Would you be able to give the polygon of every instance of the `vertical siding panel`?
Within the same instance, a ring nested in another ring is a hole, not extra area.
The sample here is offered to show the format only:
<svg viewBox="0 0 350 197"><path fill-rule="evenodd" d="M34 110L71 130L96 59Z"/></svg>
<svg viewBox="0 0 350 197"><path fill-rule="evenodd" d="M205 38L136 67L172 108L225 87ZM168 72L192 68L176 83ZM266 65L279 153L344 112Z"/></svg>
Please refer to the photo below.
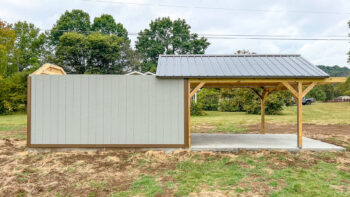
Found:
<svg viewBox="0 0 350 197"><path fill-rule="evenodd" d="M70 132L71 137L72 141L72 144L79 144L80 142L80 130L81 130L80 126L81 116L80 112L81 104L81 95L80 91L81 87L81 83L80 82L81 76L77 75L79 76L74 76L71 78L73 89L72 101L71 102L73 103L72 110L72 129Z"/></svg>
<svg viewBox="0 0 350 197"><path fill-rule="evenodd" d="M134 78L132 77L127 77L126 80L126 86L127 90L126 93L127 97L126 104L126 142L124 143L131 144L133 143L133 118L134 120L133 113L133 109L134 99L135 99L133 94L134 84Z"/></svg>
<svg viewBox="0 0 350 197"><path fill-rule="evenodd" d="M184 80L171 79L157 79L153 76L101 76L68 75L64 76L32 76L32 144L96 144L184 144Z"/></svg>
<svg viewBox="0 0 350 197"><path fill-rule="evenodd" d="M66 125L65 118L66 120L65 113L66 107L65 98L66 100L65 83L66 77L64 76L60 76L58 82L58 107L59 105L58 114L58 137L58 144L65 144L65 129L66 131L65 123Z"/></svg>
<svg viewBox="0 0 350 197"><path fill-rule="evenodd" d="M104 129L103 138L103 143L106 144L111 144L111 125L112 119L111 117L112 113L112 100L111 93L112 95L111 84L111 76L103 76L103 107L103 131Z"/></svg>
<svg viewBox="0 0 350 197"><path fill-rule="evenodd" d="M88 77L88 84L89 90L88 88L89 99L88 104L89 102L89 115L88 120L89 118L88 126L88 130L89 130L88 134L89 138L89 144L95 144L95 134L94 132L96 128L96 87L96 83L95 76L91 75L89 76Z"/></svg>
<svg viewBox="0 0 350 197"><path fill-rule="evenodd" d="M83 144L88 144L89 142L89 130L88 126L89 118L89 93L88 80L88 76L87 76L82 75L78 77L81 79L80 94L81 94L80 105L81 105L80 114L81 118L80 125L81 130L80 131L80 143Z"/></svg>
<svg viewBox="0 0 350 197"><path fill-rule="evenodd" d="M97 75L97 98L96 102L97 106L97 112L96 110L97 117L96 122L97 127L95 131L96 139L96 143L99 144L103 144L104 129L103 120L103 95L103 75Z"/></svg>
<svg viewBox="0 0 350 197"><path fill-rule="evenodd" d="M74 131L73 115L73 106L74 100L73 102L74 94L74 85L73 76L68 76L70 75L66 76L66 99L66 120L65 139L66 144L73 144L74 142L73 135Z"/></svg>
<svg viewBox="0 0 350 197"><path fill-rule="evenodd" d="M33 144L38 143L38 138L37 140L38 135L38 131L40 128L39 122L38 119L38 115L41 115L38 113L38 109L39 107L37 104L39 101L37 94L38 94L38 90L37 92L38 87L37 87L40 82L38 82L37 78L34 74L32 77L31 75L31 94L32 98L31 103L32 103L31 110L31 127L32 125L31 132L31 143Z"/></svg>
<svg viewBox="0 0 350 197"><path fill-rule="evenodd" d="M51 81L49 77L50 76L43 76L43 86L44 84L43 91L43 100L44 98L43 107L43 115L42 119L43 123L43 135L42 139L44 143L50 143L50 132L51 134L50 122L51 102L50 85Z"/></svg>
<svg viewBox="0 0 350 197"><path fill-rule="evenodd" d="M164 121L164 116L163 112L164 106L164 93L163 95L164 89L164 85L163 87L164 82L159 82L161 81L157 80L156 87L157 91L157 95L156 108L157 108L156 115L156 123L157 121L156 128L157 133L156 138L156 144L162 143L164 138L163 127Z"/></svg>
<svg viewBox="0 0 350 197"><path fill-rule="evenodd" d="M117 92L118 96L118 105L117 122L119 123L117 129L116 127L117 139L117 143L122 144L126 144L127 142L127 135L128 131L127 122L127 115L128 115L127 111L127 107L128 93L127 95L128 89L128 85L127 76L120 76L118 82L118 89L114 90Z"/></svg>
<svg viewBox="0 0 350 197"><path fill-rule="evenodd" d="M178 133L179 137L178 140L178 144L183 144L184 142L184 112L185 114L184 109L184 81L182 78L180 81L179 79L178 95L177 93L178 99L177 97L178 105Z"/></svg>
<svg viewBox="0 0 350 197"><path fill-rule="evenodd" d="M116 144L118 140L117 137L117 131L119 131L118 126L119 128L119 120L117 116L118 112L119 114L118 105L118 95L120 94L118 90L121 90L117 87L120 85L118 81L119 78L114 76L111 76L110 84L111 100L111 122L109 123L110 125L110 143L112 144Z"/></svg>
<svg viewBox="0 0 350 197"><path fill-rule="evenodd" d="M178 131L177 127L178 121L177 123L178 117L177 98L177 87L178 85L177 80L171 80L171 84L170 82L168 93L169 93L169 101L168 105L169 107L169 111L168 111L170 123L170 127L168 132L169 140L168 140L170 144L176 144L178 136L177 135Z"/></svg>
<svg viewBox="0 0 350 197"><path fill-rule="evenodd" d="M51 100L50 107L51 111L50 116L50 123L51 130L50 143L53 144L57 144L58 142L58 131L59 133L58 126L58 120L57 122L58 116L58 107L59 109L58 102L58 76L53 76L48 79L51 81L50 87L51 91L50 94L52 95L50 96Z"/></svg>
<svg viewBox="0 0 350 197"><path fill-rule="evenodd" d="M156 82L155 78L150 78L150 80L148 82L148 92L149 94L147 95L148 99L149 110L148 115L148 132L149 130L148 137L148 143L151 144L155 144L155 139L157 134L156 131L156 117L155 119L156 111Z"/></svg>

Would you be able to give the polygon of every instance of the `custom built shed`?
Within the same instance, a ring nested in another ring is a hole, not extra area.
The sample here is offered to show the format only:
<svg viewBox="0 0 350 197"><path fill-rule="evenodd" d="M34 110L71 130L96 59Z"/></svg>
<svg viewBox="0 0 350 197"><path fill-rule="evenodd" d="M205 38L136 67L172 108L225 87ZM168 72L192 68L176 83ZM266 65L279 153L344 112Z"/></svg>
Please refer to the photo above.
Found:
<svg viewBox="0 0 350 197"><path fill-rule="evenodd" d="M261 99L262 114L261 123L261 133L265 133L264 124L264 101L272 91L289 90L296 99L298 107L297 120L298 120L297 141L296 146L302 148L302 99L315 85L345 82L346 78L335 78L331 77L299 55L162 55L159 57L156 75L31 75L28 79L28 132L27 141L28 147L109 147L168 148L187 148L191 147L190 116L190 98L201 88L215 88L220 87L239 88L243 87L252 89Z"/></svg>

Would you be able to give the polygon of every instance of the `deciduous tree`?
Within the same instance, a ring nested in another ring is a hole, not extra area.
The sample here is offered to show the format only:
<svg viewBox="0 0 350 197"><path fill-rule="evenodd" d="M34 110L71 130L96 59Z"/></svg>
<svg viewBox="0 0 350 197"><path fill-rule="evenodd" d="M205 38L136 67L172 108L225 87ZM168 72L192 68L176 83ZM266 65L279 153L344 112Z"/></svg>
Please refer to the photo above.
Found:
<svg viewBox="0 0 350 197"><path fill-rule="evenodd" d="M142 60L142 71L155 71L159 55L164 54L203 54L210 43L203 37L199 38L198 34L192 33L190 31L191 26L187 24L185 20L179 19L173 21L168 17L163 18L159 18L151 22L148 29L144 29L143 31L139 32L138 37L136 43L136 47L137 51L140 55Z"/></svg>
<svg viewBox="0 0 350 197"><path fill-rule="evenodd" d="M61 36L66 32L75 32L86 35L90 33L89 32L91 28L90 22L90 18L89 14L81 10L74 10L70 11L66 11L59 19L56 23L51 30L50 37L51 43L54 45L58 45Z"/></svg>
<svg viewBox="0 0 350 197"><path fill-rule="evenodd" d="M14 30L12 30L10 25L5 22L0 20L0 78L2 78L6 77L8 73L9 63L9 55L11 50L13 49L14 45L15 38L15 34Z"/></svg>

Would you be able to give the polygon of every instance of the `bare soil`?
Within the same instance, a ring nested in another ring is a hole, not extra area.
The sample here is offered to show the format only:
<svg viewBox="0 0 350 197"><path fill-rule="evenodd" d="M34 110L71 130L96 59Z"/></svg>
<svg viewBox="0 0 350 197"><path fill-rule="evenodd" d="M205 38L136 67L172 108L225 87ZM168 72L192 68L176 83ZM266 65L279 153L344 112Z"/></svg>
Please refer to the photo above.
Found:
<svg viewBox="0 0 350 197"><path fill-rule="evenodd" d="M272 163L265 168L267 173L273 173L273 170L296 166L305 168L309 168L321 161L339 164L339 169L350 172L350 154L349 149L345 152L336 153L337 157L322 156L309 152L303 152L298 154L280 151L263 151L249 152L243 151L236 153L217 153L207 152L195 153L185 150L177 150L170 154L162 151L119 150L89 151L52 152L48 153L28 152L26 148L26 140L5 137L11 135L24 135L26 130L3 132L0 136L0 196L54 196L58 195L85 196L105 196L117 192L130 190L132 183L142 175L158 176L157 180L164 188L163 193L158 196L175 196L177 180L166 173L177 169L177 163L187 161L195 157L204 162L209 159L219 159L223 157L232 157L232 163L237 163L243 168L251 168L250 163L240 163L235 160L238 156L248 154L255 158L266 156L266 160ZM350 125L320 125L304 124L304 135L346 147L350 147ZM243 188L248 187L252 189L239 195L244 196L265 196L276 190L281 189L285 184L282 179L278 188L274 188L268 185L267 182L261 181L261 177L249 176L242 180L237 186ZM210 190L209 186L203 185L202 191L191 193L190 196L235 196L234 187L231 191ZM270 133L296 133L296 125L289 125L267 124L266 131ZM259 133L259 125L249 125L250 133ZM164 186L169 182L173 182L176 186L172 188ZM345 189L338 186L337 190L341 191ZM279 159L283 157L288 159Z"/></svg>

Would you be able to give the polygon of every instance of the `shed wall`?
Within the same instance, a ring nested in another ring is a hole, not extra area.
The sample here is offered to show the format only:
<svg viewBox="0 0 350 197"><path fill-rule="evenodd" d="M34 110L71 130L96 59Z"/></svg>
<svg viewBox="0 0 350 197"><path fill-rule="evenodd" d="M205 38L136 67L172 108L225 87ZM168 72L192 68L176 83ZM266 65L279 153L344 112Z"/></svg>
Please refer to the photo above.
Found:
<svg viewBox="0 0 350 197"><path fill-rule="evenodd" d="M102 145L155 144L184 144L184 79L158 79L154 76L122 75L32 75L31 80L31 120L30 137L32 146L42 144L51 145L90 145Z"/></svg>

